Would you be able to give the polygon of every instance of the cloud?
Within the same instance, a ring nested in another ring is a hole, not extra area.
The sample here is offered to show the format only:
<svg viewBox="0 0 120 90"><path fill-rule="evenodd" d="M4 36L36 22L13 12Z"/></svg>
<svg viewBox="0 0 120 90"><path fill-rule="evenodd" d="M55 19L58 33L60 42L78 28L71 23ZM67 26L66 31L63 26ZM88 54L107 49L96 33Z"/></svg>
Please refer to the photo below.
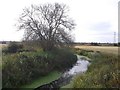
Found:
<svg viewBox="0 0 120 90"><path fill-rule="evenodd" d="M75 22L77 25L73 33L74 33L75 41L82 42L80 41L91 42L96 41L107 42L105 41L109 39L109 42L113 42L113 34L114 32L118 32L118 1L120 0L75 0L50 0L17 0L1 0L0 3L0 9L1 13L0 22L1 26L0 27L0 40L21 40L21 39L23 32L17 32L16 29L17 29L14 25L22 12L23 8L26 7L30 6L31 4L35 4L37 5L50 2L51 3L55 2L67 4L66 5L69 7L70 11L68 14Z"/></svg>
<svg viewBox="0 0 120 90"><path fill-rule="evenodd" d="M99 32L104 31L105 32L106 31L110 31L112 26L109 22L100 22L98 23L97 23L91 26L90 29L90 30L94 30Z"/></svg>

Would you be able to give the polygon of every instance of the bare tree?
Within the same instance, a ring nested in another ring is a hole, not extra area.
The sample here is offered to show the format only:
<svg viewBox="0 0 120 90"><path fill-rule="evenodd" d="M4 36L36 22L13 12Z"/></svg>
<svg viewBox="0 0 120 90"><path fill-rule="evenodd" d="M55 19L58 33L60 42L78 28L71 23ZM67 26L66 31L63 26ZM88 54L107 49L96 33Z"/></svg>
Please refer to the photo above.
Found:
<svg viewBox="0 0 120 90"><path fill-rule="evenodd" d="M31 5L31 7L27 8L24 9L22 14L19 19L19 26L18 24L19 29L24 29L25 31L24 39L27 40L36 40L40 42L41 47L45 50L50 50L57 46L60 46L66 43L70 43L72 40L70 33L71 30L74 29L75 24L74 24L73 20L70 19L67 14L68 9L66 5L62 4L54 3L56 4L48 4L36 6L37 5Z"/></svg>

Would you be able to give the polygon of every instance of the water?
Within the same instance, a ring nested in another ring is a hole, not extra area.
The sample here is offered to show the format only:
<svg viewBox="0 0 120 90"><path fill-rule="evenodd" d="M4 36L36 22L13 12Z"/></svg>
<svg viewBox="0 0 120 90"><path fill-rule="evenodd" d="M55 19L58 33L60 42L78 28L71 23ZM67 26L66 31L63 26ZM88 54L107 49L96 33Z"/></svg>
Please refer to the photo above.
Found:
<svg viewBox="0 0 120 90"><path fill-rule="evenodd" d="M90 65L89 61L86 60L89 59L89 58L82 56L77 55L78 60L77 61L76 63L72 68L65 72L63 76L65 77L68 76L66 77L71 76L73 76L77 74L82 73L86 71L87 71L89 65Z"/></svg>

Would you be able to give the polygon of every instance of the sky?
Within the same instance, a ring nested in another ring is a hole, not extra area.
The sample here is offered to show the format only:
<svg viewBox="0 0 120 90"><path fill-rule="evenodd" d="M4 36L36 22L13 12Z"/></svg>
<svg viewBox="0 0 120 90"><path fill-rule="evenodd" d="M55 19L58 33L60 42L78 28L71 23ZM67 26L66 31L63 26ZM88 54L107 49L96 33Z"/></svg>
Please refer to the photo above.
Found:
<svg viewBox="0 0 120 90"><path fill-rule="evenodd" d="M69 8L69 17L70 17L75 21L76 25L75 29L71 32L74 37L75 42L102 42L106 43L110 42L110 43L114 42L114 31L116 34L116 43L118 40L118 3L120 0L0 0L0 41L21 41L23 37L24 31L18 31L17 27L14 25L18 23L18 19L23 11L24 7L28 7L32 4L38 5L40 4L51 3L59 2L57 3L62 3L66 4Z"/></svg>

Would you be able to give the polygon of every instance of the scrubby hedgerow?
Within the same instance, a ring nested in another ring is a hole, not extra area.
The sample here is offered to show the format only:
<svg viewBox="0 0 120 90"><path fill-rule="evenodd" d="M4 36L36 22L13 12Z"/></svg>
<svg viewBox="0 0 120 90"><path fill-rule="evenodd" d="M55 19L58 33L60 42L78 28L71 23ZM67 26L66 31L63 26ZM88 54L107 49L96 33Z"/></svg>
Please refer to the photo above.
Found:
<svg viewBox="0 0 120 90"><path fill-rule="evenodd" d="M3 54L3 59L2 66L3 64L2 70L3 88L7 88L20 87L20 86L31 82L39 77L43 78L41 77L45 75L46 75L55 70L59 71L63 71L69 68L76 62L77 58L72 52L65 49L56 49L51 52L38 51L34 52L19 52L11 54Z"/></svg>

